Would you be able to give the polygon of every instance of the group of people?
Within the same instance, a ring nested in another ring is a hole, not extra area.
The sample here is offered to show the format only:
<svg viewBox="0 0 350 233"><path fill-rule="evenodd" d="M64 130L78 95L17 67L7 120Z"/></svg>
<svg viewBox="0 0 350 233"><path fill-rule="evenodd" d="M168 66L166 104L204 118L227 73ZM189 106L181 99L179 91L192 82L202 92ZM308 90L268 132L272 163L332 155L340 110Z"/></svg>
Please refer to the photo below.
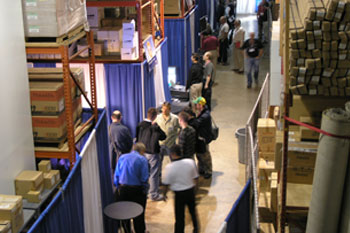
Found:
<svg viewBox="0 0 350 233"><path fill-rule="evenodd" d="M245 30L241 25L241 21L236 18L236 1L232 0L221 0L218 6L217 11L218 21L219 25L217 37L213 36L212 30L209 27L206 31L202 32L203 39L201 49L205 52L210 51L215 62L213 62L215 69L216 67L216 61L225 66L229 65L228 60L228 51L232 43L233 71L242 74L245 72L247 77L247 88L252 88L253 78L256 85L258 84L259 64L260 59L263 53L263 44L267 43L269 35L268 30L268 14L269 4L266 0L262 0L258 7L257 17L258 25L258 39L255 38L255 33L251 32L249 35L249 39L245 40Z"/></svg>
<svg viewBox="0 0 350 233"><path fill-rule="evenodd" d="M154 107L148 109L146 118L137 125L135 139L133 139L128 128L122 124L122 113L117 110L112 113L112 123L109 128L112 168L114 172L114 184L116 188L116 201L133 201L138 203L146 210L147 196L153 201L159 201L166 200L168 187L175 193L175 232L184 232L184 207L188 206L192 219L194 232L199 232L199 226L196 214L195 201L195 188L197 179L201 174L206 180L212 177L212 160L208 145L212 140L212 124L210 112L206 104L205 98L200 96L193 101L194 111L189 106L177 115L171 114L171 104L167 102L163 103L160 115ZM145 211L133 220L136 233L144 233L146 229L145 220ZM171 163L166 166L162 175L162 163L165 155L170 155ZM126 230L130 230L130 223L128 220L125 225ZM165 185L165 189L162 193L160 184ZM198 169L194 159L196 155L198 163Z"/></svg>

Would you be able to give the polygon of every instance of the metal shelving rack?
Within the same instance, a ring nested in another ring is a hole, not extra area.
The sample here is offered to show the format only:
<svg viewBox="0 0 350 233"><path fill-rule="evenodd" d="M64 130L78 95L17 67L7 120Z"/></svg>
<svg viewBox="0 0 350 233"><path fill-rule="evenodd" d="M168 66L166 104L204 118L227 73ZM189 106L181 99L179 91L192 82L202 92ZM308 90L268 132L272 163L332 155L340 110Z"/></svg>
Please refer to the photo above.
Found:
<svg viewBox="0 0 350 233"><path fill-rule="evenodd" d="M196 5L196 3L195 5L196 1L193 1L193 5L186 11L185 10L185 1L187 0L179 0L181 5L181 15L179 16L165 16L166 19L173 19L184 18L188 13L192 11L192 9L194 9Z"/></svg>
<svg viewBox="0 0 350 233"><path fill-rule="evenodd" d="M104 58L99 59L98 57L95 62L110 62L127 63L144 62L143 50L142 27L142 23L143 11L147 12L150 17L150 27L149 29L151 33L154 40L155 40L155 25L154 14L156 14L154 7L154 0L125 0L121 1L87 1L86 4L87 7L136 7L137 19L136 21L139 40L139 58L136 60L119 60ZM164 0L160 0L160 28L162 40L158 44L164 39Z"/></svg>
<svg viewBox="0 0 350 233"><path fill-rule="evenodd" d="M98 120L96 92L94 47L93 32L82 31L60 43L35 43L37 42L30 43L26 43L26 54L50 54L61 55L61 59L63 71L63 75L64 95L67 126L68 149L60 150L36 150L35 153L36 158L52 158L69 159L71 168L73 168L76 158L76 151L80 151L76 148L76 144L90 127L92 123L96 123ZM71 79L72 79L81 92L88 104L89 104L92 111L92 116L81 126L76 130L74 130L73 111L71 91ZM70 70L69 65L77 56L87 50L90 54L88 59L90 76L90 87L91 89L90 100L80 85L75 79ZM69 56L68 48L70 44L86 36L89 45L71 56ZM30 59L32 61L36 60Z"/></svg>

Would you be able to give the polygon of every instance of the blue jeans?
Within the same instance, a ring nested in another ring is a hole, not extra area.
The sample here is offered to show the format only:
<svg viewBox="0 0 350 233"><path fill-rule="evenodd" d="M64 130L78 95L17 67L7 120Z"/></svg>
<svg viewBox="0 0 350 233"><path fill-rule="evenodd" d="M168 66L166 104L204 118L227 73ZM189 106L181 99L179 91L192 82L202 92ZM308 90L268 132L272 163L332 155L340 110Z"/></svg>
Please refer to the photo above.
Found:
<svg viewBox="0 0 350 233"><path fill-rule="evenodd" d="M147 158L149 165L149 174L150 174L149 178L150 188L149 190L150 198L153 199L157 198L159 194L159 176L161 160L159 154L149 154L145 153L145 157Z"/></svg>
<svg viewBox="0 0 350 233"><path fill-rule="evenodd" d="M254 79L257 80L258 80L259 70L259 62L260 60L256 58L251 58L249 57L245 59L246 68L245 69L248 81L247 79L247 83L249 87L252 83L252 73L254 69Z"/></svg>

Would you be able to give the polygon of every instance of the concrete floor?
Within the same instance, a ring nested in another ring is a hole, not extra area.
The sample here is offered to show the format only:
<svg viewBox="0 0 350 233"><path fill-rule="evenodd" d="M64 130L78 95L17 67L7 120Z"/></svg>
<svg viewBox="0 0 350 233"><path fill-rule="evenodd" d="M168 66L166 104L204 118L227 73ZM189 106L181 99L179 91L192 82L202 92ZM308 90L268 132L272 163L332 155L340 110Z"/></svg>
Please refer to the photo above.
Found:
<svg viewBox="0 0 350 233"><path fill-rule="evenodd" d="M258 86L253 85L251 89L246 89L246 79L245 75L240 75L232 71L232 57L229 57L230 66L222 66L218 65L216 83L213 88L212 105L212 115L220 129L219 138L210 144L210 149L213 162L213 175L212 179L206 180L200 177L197 195L197 212L200 223L200 232L213 233L217 232L231 209L235 201L239 195L245 183L245 165L238 163L238 154L237 141L234 135L236 130L241 127L244 127L258 95L261 85L269 69L269 59L268 52L265 52L260 65L259 82ZM146 222L148 231L152 233L164 233L173 232L174 218L174 211L173 194L168 192L168 202L156 202L148 201L146 211ZM246 30L246 38L249 32L256 31L256 15L241 17L243 26ZM186 211L186 225L185 232L192 232L192 223L188 211ZM164 163L170 162L168 158L165 158Z"/></svg>

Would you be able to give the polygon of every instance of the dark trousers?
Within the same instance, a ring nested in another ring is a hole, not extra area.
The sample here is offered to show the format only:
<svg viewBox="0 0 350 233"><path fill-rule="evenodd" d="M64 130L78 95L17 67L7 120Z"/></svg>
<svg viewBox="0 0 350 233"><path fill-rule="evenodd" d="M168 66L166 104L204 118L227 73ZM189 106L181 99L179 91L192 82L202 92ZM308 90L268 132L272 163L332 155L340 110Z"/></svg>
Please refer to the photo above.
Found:
<svg viewBox="0 0 350 233"><path fill-rule="evenodd" d="M175 233L184 233L185 221L185 206L187 205L189 209L191 216L194 229L193 228L193 233L197 233L199 232L199 228L196 213L194 188L192 188L187 190L181 191L174 191L175 195Z"/></svg>
<svg viewBox="0 0 350 233"><path fill-rule="evenodd" d="M116 201L130 201L135 202L141 205L144 209L143 213L139 216L133 219L133 223L134 227L136 233L144 233L146 228L145 223L145 212L147 197L145 193L144 188L141 186L133 186L121 185L116 192ZM124 228L126 232L131 232L130 227L130 220L124 220L126 221L122 221L123 228Z"/></svg>
<svg viewBox="0 0 350 233"><path fill-rule="evenodd" d="M212 89L213 88L209 87L206 89L203 88L202 93L202 95L205 99L209 110L211 111L211 103Z"/></svg>
<svg viewBox="0 0 350 233"><path fill-rule="evenodd" d="M220 40L219 55L218 62L226 63L227 61L227 52L228 44L228 40L227 38L223 40Z"/></svg>

